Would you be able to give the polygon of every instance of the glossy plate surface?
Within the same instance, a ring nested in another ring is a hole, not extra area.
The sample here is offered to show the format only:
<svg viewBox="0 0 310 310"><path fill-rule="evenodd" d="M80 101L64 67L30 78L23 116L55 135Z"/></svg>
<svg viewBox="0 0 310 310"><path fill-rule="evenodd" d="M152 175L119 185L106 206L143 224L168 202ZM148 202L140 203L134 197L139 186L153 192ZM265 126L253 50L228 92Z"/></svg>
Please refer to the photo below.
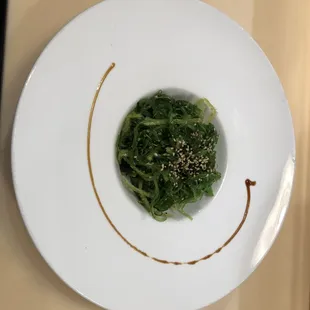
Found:
<svg viewBox="0 0 310 310"><path fill-rule="evenodd" d="M66 26L51 42L40 57L33 69L23 91L15 120L12 145L12 165L16 194L25 223L37 247L50 266L72 288L87 298L108 309L198 309L219 299L236 287L251 274L271 246L280 228L289 203L295 166L295 143L290 113L283 89L270 63L251 37L236 24L215 9L199 1L191 0L107 0L81 14ZM115 140L123 118L135 102L145 95L159 89L192 94L198 97L207 97L218 110L216 125L220 131L218 162L223 178L213 199L205 199L197 205L193 221L181 218L157 223L127 195L120 182L115 159ZM258 183L251 190L252 198L247 220L237 235L219 254L193 265L177 265L161 263L150 258L154 257L164 261L189 262L208 255L223 245L237 228L244 214L247 198L245 182L248 178ZM88 135L91 108L100 80L112 63L116 64L103 84L97 100L92 119L91 136ZM132 245L148 255L142 255L131 247L117 234L116 229ZM90 159L94 183L91 182L88 159ZM98 204L99 197L106 215ZM97 189L98 197L94 193L93 184Z"/></svg>

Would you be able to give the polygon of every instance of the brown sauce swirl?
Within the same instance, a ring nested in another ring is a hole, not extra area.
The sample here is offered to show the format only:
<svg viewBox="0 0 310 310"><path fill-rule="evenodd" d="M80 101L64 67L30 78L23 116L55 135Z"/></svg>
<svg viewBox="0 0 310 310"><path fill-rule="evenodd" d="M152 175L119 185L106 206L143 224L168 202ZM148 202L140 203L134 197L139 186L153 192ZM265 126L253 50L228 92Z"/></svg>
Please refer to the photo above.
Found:
<svg viewBox="0 0 310 310"><path fill-rule="evenodd" d="M153 257L144 252L138 248L125 238L117 228L111 220L106 211L102 203L99 195L97 190L93 174L90 152L91 132L93 116L98 97L103 84L106 79L115 66L115 63L112 63L101 79L96 91L91 107L89 115L87 137L87 156L88 166L92 187L98 203L106 219L112 228L125 243L134 250L142 255L151 259L156 262L164 264L181 265L194 265L202 261L209 259L216 254L221 252L223 248L227 246L236 236L239 232L244 224L247 218L250 206L251 198L251 186L255 186L257 182L246 179L245 183L247 192L247 199L245 211L242 219L240 223L237 228L224 244L213 252L199 259L185 262L169 261Z"/></svg>

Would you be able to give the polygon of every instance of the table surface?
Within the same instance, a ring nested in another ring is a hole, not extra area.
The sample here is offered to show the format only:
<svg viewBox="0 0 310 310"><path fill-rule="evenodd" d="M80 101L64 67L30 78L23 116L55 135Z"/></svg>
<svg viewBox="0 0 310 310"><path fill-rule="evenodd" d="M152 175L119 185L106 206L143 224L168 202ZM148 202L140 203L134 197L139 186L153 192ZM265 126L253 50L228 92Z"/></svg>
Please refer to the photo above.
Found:
<svg viewBox="0 0 310 310"><path fill-rule="evenodd" d="M310 133L310 22L307 18L310 13L310 0L207 0L206 2L218 8L235 20L250 32L263 49L273 64L283 84L292 112L297 143L297 171L291 205L282 229L274 245L264 260L250 278L229 295L217 303L206 308L210 310L309 310L309 252L309 228L310 186L307 190L310 179ZM10 138L13 119L19 97L24 83L36 59L48 42L63 25L80 12L99 1L94 0L10 0L9 5L3 102L1 119L0 178L0 309L13 310L17 309L30 310L93 310L99 308L85 300L70 289L51 271L34 246L23 224L16 202L12 185L10 166Z"/></svg>

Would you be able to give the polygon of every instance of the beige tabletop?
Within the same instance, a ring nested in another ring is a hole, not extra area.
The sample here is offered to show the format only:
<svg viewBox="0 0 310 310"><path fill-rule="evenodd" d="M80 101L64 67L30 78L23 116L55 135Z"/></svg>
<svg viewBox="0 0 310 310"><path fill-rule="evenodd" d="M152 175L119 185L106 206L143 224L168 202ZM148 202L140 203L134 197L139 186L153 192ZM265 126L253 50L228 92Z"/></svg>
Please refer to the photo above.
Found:
<svg viewBox="0 0 310 310"><path fill-rule="evenodd" d="M297 171L294 190L290 208L281 231L274 245L262 263L250 278L237 289L222 300L206 309L211 310L309 310L310 248L309 228L310 184L310 39L310 0L206 0L211 4L218 8L234 19L253 35L270 59L281 79L289 101L293 117L297 144ZM99 308L85 300L70 289L52 272L35 248L23 224L16 202L12 186L10 168L10 136L13 118L22 87L33 64L47 43L62 26L74 16L88 7L100 1L96 0L9 0L9 10L5 67L5 75L3 101L1 120L0 187L0 310L22 310L93 310Z"/></svg>

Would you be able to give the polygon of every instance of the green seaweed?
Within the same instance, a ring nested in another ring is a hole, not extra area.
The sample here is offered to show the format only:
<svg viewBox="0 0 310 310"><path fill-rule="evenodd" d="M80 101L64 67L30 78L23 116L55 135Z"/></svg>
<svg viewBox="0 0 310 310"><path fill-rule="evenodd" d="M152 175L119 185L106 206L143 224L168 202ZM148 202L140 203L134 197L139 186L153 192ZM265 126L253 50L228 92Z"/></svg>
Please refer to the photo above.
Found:
<svg viewBox="0 0 310 310"><path fill-rule="evenodd" d="M176 210L186 217L191 218L184 210L187 204L199 201L204 195L213 196L212 185L221 178L221 174L216 170L216 152L215 147L218 141L219 136L212 122L216 114L216 110L208 100L204 98L193 104L185 100L179 100L160 91L152 96L141 99L127 116L124 121L117 140L116 155L124 186L135 195L139 203L158 221L165 221L169 215L169 210ZM204 121L206 109L210 112L206 122Z"/></svg>

